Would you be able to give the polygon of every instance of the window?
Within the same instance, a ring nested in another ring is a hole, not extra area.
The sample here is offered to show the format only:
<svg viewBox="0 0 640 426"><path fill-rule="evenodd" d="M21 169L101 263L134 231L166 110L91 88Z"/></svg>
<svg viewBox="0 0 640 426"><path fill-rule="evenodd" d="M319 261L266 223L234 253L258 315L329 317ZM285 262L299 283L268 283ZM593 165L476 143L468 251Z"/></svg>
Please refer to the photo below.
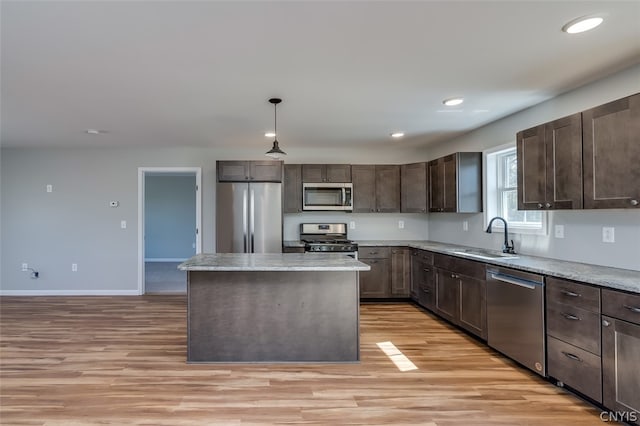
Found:
<svg viewBox="0 0 640 426"><path fill-rule="evenodd" d="M487 204L485 209L486 213L485 224L493 217L500 216L507 220L510 232L523 233L546 234L546 213L539 211L526 211L517 209L517 161L516 148L512 144L499 147L494 150L486 152L486 199ZM501 231L503 227L502 222L496 220L493 225L494 230Z"/></svg>

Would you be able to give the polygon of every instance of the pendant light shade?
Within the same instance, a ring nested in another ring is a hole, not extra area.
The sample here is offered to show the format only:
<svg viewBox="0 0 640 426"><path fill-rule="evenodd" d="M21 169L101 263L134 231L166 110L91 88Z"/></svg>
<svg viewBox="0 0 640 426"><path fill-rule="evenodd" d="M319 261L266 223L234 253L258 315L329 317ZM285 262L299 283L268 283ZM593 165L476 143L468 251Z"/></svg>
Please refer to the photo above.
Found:
<svg viewBox="0 0 640 426"><path fill-rule="evenodd" d="M268 101L274 105L274 134L275 134L272 148L264 155L276 160L283 157L287 154L279 148L279 144L277 138L277 104L281 103L283 99L277 98L272 98Z"/></svg>

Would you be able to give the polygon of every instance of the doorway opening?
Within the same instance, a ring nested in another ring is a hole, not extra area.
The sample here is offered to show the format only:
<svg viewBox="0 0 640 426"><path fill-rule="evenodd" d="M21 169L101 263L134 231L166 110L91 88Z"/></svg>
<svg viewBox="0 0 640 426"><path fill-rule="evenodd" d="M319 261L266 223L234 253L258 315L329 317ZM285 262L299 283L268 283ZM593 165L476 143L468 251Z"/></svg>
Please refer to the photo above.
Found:
<svg viewBox="0 0 640 426"><path fill-rule="evenodd" d="M138 169L138 251L139 255L138 270L138 294L167 294L186 293L186 272L180 271L176 268L181 262L202 251L201 236L201 169L180 167L143 167Z"/></svg>

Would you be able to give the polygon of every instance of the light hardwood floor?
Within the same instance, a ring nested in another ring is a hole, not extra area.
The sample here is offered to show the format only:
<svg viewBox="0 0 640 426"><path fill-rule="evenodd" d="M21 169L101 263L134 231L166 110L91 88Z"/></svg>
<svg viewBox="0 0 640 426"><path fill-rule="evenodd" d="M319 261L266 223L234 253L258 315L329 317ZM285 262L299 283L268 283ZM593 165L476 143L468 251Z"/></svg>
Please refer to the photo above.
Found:
<svg viewBox="0 0 640 426"><path fill-rule="evenodd" d="M523 369L456 329L409 304L366 304L361 307L361 363L341 365L264 364L260 365L189 365L185 363L186 301L185 296L144 296L140 297L5 297L0 299L1 327L0 423L4 425L185 425L284 424L503 425L600 425L599 410ZM401 372L375 344L389 340L417 366L418 370Z"/></svg>

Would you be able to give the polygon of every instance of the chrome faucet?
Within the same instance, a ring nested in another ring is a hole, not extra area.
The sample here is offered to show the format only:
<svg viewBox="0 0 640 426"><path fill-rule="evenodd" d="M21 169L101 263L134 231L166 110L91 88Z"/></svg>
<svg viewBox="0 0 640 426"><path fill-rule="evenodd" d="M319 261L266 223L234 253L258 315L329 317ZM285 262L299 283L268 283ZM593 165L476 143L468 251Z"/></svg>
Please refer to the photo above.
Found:
<svg viewBox="0 0 640 426"><path fill-rule="evenodd" d="M511 240L511 244L509 244L508 233L508 227L507 222L504 218L500 217L493 217L490 221L486 230L487 233L492 233L492 224L496 219L501 220L504 224L504 243L502 249L503 253L515 254L514 245L513 240Z"/></svg>

